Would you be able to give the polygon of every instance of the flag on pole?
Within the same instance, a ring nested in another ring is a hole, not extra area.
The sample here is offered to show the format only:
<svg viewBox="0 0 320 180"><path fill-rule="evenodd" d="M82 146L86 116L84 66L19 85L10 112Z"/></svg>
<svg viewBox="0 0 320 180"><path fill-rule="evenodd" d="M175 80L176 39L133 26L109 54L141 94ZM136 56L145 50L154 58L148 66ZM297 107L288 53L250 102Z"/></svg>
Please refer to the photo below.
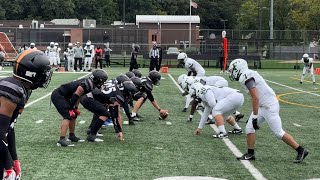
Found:
<svg viewBox="0 0 320 180"><path fill-rule="evenodd" d="M196 8L196 10L198 6L197 3L192 1L190 5L194 8Z"/></svg>

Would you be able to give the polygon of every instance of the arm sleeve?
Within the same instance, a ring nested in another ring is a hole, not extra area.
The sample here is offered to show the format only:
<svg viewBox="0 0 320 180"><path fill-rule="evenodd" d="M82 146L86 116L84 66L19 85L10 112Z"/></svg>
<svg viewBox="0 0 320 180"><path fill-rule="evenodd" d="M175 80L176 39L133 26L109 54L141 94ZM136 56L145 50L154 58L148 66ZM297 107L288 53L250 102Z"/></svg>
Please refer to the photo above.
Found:
<svg viewBox="0 0 320 180"><path fill-rule="evenodd" d="M188 72L187 76L191 76L192 72L193 71L188 71Z"/></svg>
<svg viewBox="0 0 320 180"><path fill-rule="evenodd" d="M256 87L256 84L254 78L252 78L248 79L245 83L245 84L248 89L249 90Z"/></svg>
<svg viewBox="0 0 320 180"><path fill-rule="evenodd" d="M198 128L202 129L204 127L205 123L208 118L208 117L210 114L212 110L209 106L206 105L203 113L201 117L201 119L199 123Z"/></svg>
<svg viewBox="0 0 320 180"><path fill-rule="evenodd" d="M154 99L153 95L151 91L147 91L146 94L147 94L147 98L152 102L154 101Z"/></svg>
<svg viewBox="0 0 320 180"><path fill-rule="evenodd" d="M119 118L118 114L119 114L118 110L118 106L114 106L113 108L112 106L112 118L114 126L114 129L119 132L122 132L122 130L121 126L119 122Z"/></svg>
<svg viewBox="0 0 320 180"><path fill-rule="evenodd" d="M124 101L123 105L122 105L126 115L129 120L131 119L129 107L128 101Z"/></svg>
<svg viewBox="0 0 320 180"><path fill-rule="evenodd" d="M10 154L12 158L12 160L18 160L16 149L16 145L15 134L14 128L13 128L8 132L7 139L8 143L8 147Z"/></svg>

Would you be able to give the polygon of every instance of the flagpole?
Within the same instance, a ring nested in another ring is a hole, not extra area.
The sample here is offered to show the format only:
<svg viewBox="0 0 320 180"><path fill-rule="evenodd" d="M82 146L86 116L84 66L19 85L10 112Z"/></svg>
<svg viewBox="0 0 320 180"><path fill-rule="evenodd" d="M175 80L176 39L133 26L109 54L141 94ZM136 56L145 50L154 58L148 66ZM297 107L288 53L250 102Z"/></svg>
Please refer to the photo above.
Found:
<svg viewBox="0 0 320 180"><path fill-rule="evenodd" d="M190 7L190 12L189 25L189 47L191 47L191 9L192 7L191 6L192 0L190 0L189 9Z"/></svg>

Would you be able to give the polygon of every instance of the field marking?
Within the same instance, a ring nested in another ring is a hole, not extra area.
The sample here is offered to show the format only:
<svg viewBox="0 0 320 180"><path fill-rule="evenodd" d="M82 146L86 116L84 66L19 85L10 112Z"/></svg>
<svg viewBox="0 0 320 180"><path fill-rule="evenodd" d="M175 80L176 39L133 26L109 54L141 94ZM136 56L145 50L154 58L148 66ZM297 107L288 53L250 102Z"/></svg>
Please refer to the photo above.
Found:
<svg viewBox="0 0 320 180"><path fill-rule="evenodd" d="M80 123L78 124L83 124L87 121L82 120L78 122Z"/></svg>
<svg viewBox="0 0 320 180"><path fill-rule="evenodd" d="M37 102L42 101L40 100L44 99L52 94L53 91L51 91L51 92L35 100L31 102L26 104L24 108L27 108ZM78 78L77 80L82 78L88 75L90 73L87 73L87 74Z"/></svg>
<svg viewBox="0 0 320 180"><path fill-rule="evenodd" d="M38 124L41 123L45 120L39 120L35 122Z"/></svg>
<svg viewBox="0 0 320 180"><path fill-rule="evenodd" d="M292 92L280 94L275 97L281 102L289 104L298 106L303 107L314 108L318 109L320 108L319 106L315 106L303 104L293 102L281 99L282 96L290 95L295 94L301 94L305 92L300 92L294 91L296 92ZM318 91L310 91L313 92L320 92Z"/></svg>
<svg viewBox="0 0 320 180"><path fill-rule="evenodd" d="M244 166L250 173L255 179L260 180L266 180L266 179L258 169L254 167L254 166L250 161L242 160L240 161ZM237 157L239 157L243 155L240 151L231 141L232 140L226 139L222 139L231 152ZM178 84L173 77L169 74L168 75L171 79L173 82L183 94L184 91L183 90ZM217 132L218 132L218 128L214 125L209 125ZM200 114L198 110L198 112L201 116L202 112L200 111L201 113Z"/></svg>
<svg viewBox="0 0 320 180"><path fill-rule="evenodd" d="M301 127L301 125L296 123L293 123L293 125L297 127Z"/></svg>

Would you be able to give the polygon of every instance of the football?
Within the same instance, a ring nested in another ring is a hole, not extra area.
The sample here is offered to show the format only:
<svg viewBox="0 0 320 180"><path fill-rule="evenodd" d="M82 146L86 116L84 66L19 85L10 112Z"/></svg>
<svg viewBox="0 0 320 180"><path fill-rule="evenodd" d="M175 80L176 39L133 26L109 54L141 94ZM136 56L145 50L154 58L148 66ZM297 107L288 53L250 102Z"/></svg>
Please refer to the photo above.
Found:
<svg viewBox="0 0 320 180"><path fill-rule="evenodd" d="M167 111L163 112L165 113L160 113L159 116L159 120L165 120L168 116L169 115Z"/></svg>

